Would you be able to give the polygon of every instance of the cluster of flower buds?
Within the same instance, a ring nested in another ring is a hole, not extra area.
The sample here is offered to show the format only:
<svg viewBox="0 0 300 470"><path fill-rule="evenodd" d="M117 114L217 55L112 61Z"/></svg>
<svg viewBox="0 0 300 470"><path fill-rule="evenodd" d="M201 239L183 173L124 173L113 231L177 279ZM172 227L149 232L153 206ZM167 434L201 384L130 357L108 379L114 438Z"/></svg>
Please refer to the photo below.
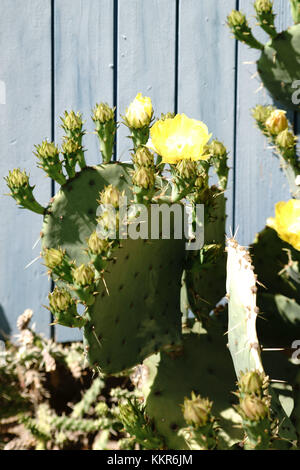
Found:
<svg viewBox="0 0 300 470"><path fill-rule="evenodd" d="M143 97L141 93L138 93L134 100L130 104L126 111L124 118L124 122L126 126L130 129L135 151L139 147L147 144L149 137L149 129L153 116L153 109L151 99L148 97Z"/></svg>
<svg viewBox="0 0 300 470"><path fill-rule="evenodd" d="M43 169L47 174L51 178L58 182L58 183L62 185L66 183L66 179L63 173L62 163L59 157L59 150L54 142L43 141L40 145L35 146L36 150L35 154L39 161L39 167Z"/></svg>
<svg viewBox="0 0 300 470"><path fill-rule="evenodd" d="M99 138L100 145L100 149L103 159L103 163L109 163L112 158L114 148L115 138L117 128L117 124L115 120L115 108L111 108L107 103L101 103L96 105L93 111L92 118L95 123L96 128L96 132Z"/></svg>
<svg viewBox="0 0 300 470"><path fill-rule="evenodd" d="M74 145L75 143L77 146L76 160L79 164L81 169L85 168L86 164L84 156L84 151L82 145L82 138L85 133L83 129L83 124L82 115L78 112L76 113L72 110L69 114L66 110L64 113L64 117L61 117L62 124L61 126L64 130L66 134L64 138L67 143L70 139L72 141L73 149L75 148ZM66 167L70 165L67 162Z"/></svg>
<svg viewBox="0 0 300 470"><path fill-rule="evenodd" d="M48 295L49 303L49 309L55 319L55 323L57 323L64 326L82 328L86 322L86 319L78 314L75 300L73 298L67 290L56 287L53 292Z"/></svg>
<svg viewBox="0 0 300 470"><path fill-rule="evenodd" d="M132 157L135 169L132 178L133 183L134 187L134 192L136 201L134 202L142 203L150 201L155 191L155 169L154 158L153 154L147 147L143 146L139 146L136 150Z"/></svg>
<svg viewBox="0 0 300 470"><path fill-rule="evenodd" d="M62 153L64 161L64 165L67 173L70 178L74 177L76 173L75 170L77 162L81 161L81 158L83 150L82 146L75 140L71 138L65 137L62 146Z"/></svg>
<svg viewBox="0 0 300 470"><path fill-rule="evenodd" d="M15 170L9 171L9 175L5 179L5 180L11 192L10 194L20 206L20 207L28 209L39 214L44 214L45 210L35 199L33 195L34 186L30 186L29 181L29 177L26 172L19 169L13 169Z"/></svg>
<svg viewBox="0 0 300 470"><path fill-rule="evenodd" d="M243 421L243 425L249 440L250 446L257 448L267 448L272 436L271 425L272 423L270 411L271 403L271 398L268 391L269 385L269 379L263 372L255 371L252 371L242 374L238 382L238 391L236 394L239 399L239 405L235 406Z"/></svg>

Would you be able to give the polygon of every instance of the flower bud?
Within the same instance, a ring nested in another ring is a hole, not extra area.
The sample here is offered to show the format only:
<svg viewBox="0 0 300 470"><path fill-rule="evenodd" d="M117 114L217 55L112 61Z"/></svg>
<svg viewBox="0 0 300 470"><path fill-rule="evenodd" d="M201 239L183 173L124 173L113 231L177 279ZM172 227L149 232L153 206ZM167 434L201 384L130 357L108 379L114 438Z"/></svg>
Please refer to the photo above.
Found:
<svg viewBox="0 0 300 470"><path fill-rule="evenodd" d="M94 283L95 278L95 274L93 269L90 266L82 264L78 268L74 268L72 271L74 281L78 286L82 286L83 287L88 286Z"/></svg>
<svg viewBox="0 0 300 470"><path fill-rule="evenodd" d="M260 124L266 125L265 124L267 120L275 110L276 109L272 106L267 106L257 105L256 107L252 109L252 114L254 119Z"/></svg>
<svg viewBox="0 0 300 470"><path fill-rule="evenodd" d="M120 199L122 195L118 189L112 185L109 185L99 194L100 198L98 202L101 204L106 205L111 205L115 208L119 208Z"/></svg>
<svg viewBox="0 0 300 470"><path fill-rule="evenodd" d="M75 305L75 302L68 291L64 289L59 289L57 286L53 291L53 292L49 294L48 299L49 299L50 309L54 311L55 312L65 312L71 307Z"/></svg>
<svg viewBox="0 0 300 470"><path fill-rule="evenodd" d="M62 264L65 254L65 252L61 249L49 248L51 249L45 249L43 255L44 261L46 266L50 269L54 269Z"/></svg>
<svg viewBox="0 0 300 470"><path fill-rule="evenodd" d="M190 180L195 178L197 173L197 163L188 159L184 159L180 161L176 164L176 169L179 175L182 179Z"/></svg>
<svg viewBox="0 0 300 470"><path fill-rule="evenodd" d="M141 167L154 167L154 157L151 151L147 148L141 145L133 155L133 161L136 166Z"/></svg>
<svg viewBox="0 0 300 470"><path fill-rule="evenodd" d="M145 189L149 189L153 187L155 183L155 177L153 169L149 168L141 167L134 172L132 179L134 185Z"/></svg>
<svg viewBox="0 0 300 470"><path fill-rule="evenodd" d="M252 371L246 373L242 375L238 383L239 388L240 392L249 394L253 394L260 395L263 393L264 379L264 374L261 373L257 371Z"/></svg>
<svg viewBox="0 0 300 470"><path fill-rule="evenodd" d="M227 150L223 143L217 140L213 140L209 146L208 147L209 153L214 156L219 156L221 157L227 154Z"/></svg>
<svg viewBox="0 0 300 470"><path fill-rule="evenodd" d="M24 186L28 186L29 184L29 177L26 173L24 169L23 173L20 169L14 169L11 171L9 171L9 175L6 179L7 184L10 189L16 188L20 188Z"/></svg>
<svg viewBox="0 0 300 470"><path fill-rule="evenodd" d="M99 238L95 230L91 235L88 240L88 245L89 251L93 254L98 255L105 254L109 251L110 247L110 243L107 240Z"/></svg>
<svg viewBox="0 0 300 470"><path fill-rule="evenodd" d="M73 110L69 113L65 110L64 117L64 118L61 117L62 122L62 126L65 130L74 131L81 131L83 125L82 116L79 112L76 115Z"/></svg>
<svg viewBox="0 0 300 470"><path fill-rule="evenodd" d="M37 152L36 155L41 159L49 159L47 158L53 159L57 159L58 155L59 155L59 151L57 147L54 142L43 141L41 145L35 146Z"/></svg>
<svg viewBox="0 0 300 470"><path fill-rule="evenodd" d="M265 419L269 414L269 409L266 400L255 396L246 395L242 400L241 398L239 409L243 418L252 421L259 421Z"/></svg>
<svg viewBox="0 0 300 470"><path fill-rule="evenodd" d="M193 425L196 427L202 427L206 425L211 419L211 415L212 403L207 399L203 399L199 396L196 396L193 392L191 399L186 398L184 399L183 412L184 418L188 425Z"/></svg>
<svg viewBox="0 0 300 470"><path fill-rule="evenodd" d="M149 126L153 115L153 111L151 99L148 97L144 97L139 92L135 99L130 104L126 111L125 118L126 124L131 128L138 129Z"/></svg>
<svg viewBox="0 0 300 470"><path fill-rule="evenodd" d="M296 140L295 136L292 132L287 129L285 129L285 130L279 133L276 139L276 144L283 149L289 149L294 148L295 144L296 144Z"/></svg>
<svg viewBox="0 0 300 470"><path fill-rule="evenodd" d="M62 149L63 153L68 155L73 154L75 154L82 149L81 145L77 142L72 139L67 139L63 142L62 147Z"/></svg>
<svg viewBox="0 0 300 470"><path fill-rule="evenodd" d="M268 13L272 11L273 7L273 2L269 0L256 0L254 6L257 12L257 13L261 14L262 13Z"/></svg>
<svg viewBox="0 0 300 470"><path fill-rule="evenodd" d="M247 25L247 22L246 17L243 13L239 12L241 11L233 10L227 18L229 26L232 28L234 28L240 26Z"/></svg>
<svg viewBox="0 0 300 470"><path fill-rule="evenodd" d="M265 124L268 131L273 135L277 135L281 132L288 128L288 121L286 117L286 111L280 110L276 110L272 112L270 116L267 120Z"/></svg>
<svg viewBox="0 0 300 470"><path fill-rule="evenodd" d="M101 104L96 104L96 105L93 111L92 119L95 121L99 121L100 123L104 123L114 119L115 109L116 108L110 108L108 104L106 103L99 103Z"/></svg>

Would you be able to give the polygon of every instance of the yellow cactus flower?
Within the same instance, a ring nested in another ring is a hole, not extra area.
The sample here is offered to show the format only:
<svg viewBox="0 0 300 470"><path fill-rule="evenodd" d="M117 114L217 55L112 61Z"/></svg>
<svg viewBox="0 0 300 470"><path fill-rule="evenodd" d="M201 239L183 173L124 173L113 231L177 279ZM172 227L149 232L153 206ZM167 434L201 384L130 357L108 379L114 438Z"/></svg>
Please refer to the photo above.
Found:
<svg viewBox="0 0 300 470"><path fill-rule="evenodd" d="M131 128L139 129L144 127L149 126L153 115L153 109L151 99L148 97L143 97L141 93L138 93L134 100L130 104L126 111L125 118L127 125Z"/></svg>
<svg viewBox="0 0 300 470"><path fill-rule="evenodd" d="M267 221L267 225L275 230L280 238L294 247L295 249L300 251L300 200L293 199L286 202L277 202L275 210L275 218L269 218Z"/></svg>
<svg viewBox="0 0 300 470"><path fill-rule="evenodd" d="M288 121L286 115L286 111L281 110L277 109L272 112L270 116L265 123L265 125L268 131L273 135L277 135L283 131L288 128Z"/></svg>
<svg viewBox="0 0 300 470"><path fill-rule="evenodd" d="M205 147L211 136L208 132L208 128L203 122L188 118L185 114L178 114L173 118L157 121L150 129L151 142L147 146L153 149L162 157L163 162L173 164L183 159L195 160L207 160L210 156L205 151Z"/></svg>

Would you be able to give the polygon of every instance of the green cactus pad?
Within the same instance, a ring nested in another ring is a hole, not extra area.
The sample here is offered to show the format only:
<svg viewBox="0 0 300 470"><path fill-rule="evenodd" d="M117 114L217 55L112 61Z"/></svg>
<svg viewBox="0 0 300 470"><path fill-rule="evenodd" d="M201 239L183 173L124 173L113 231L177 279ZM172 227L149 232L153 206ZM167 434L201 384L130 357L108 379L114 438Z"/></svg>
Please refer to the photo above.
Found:
<svg viewBox="0 0 300 470"><path fill-rule="evenodd" d="M296 90L292 85L296 80L300 80L300 25L298 24L279 34L272 40L266 44L257 65L260 76L265 86L275 99L279 101L288 107L299 110L300 104L293 104L292 97Z"/></svg>
<svg viewBox="0 0 300 470"><path fill-rule="evenodd" d="M220 252L216 258L208 261L208 262L201 260L201 252L188 252L186 275L185 279L190 307L194 314L199 318L205 317L213 310L216 305L226 294L226 257L224 241L225 237L226 207L226 200L222 192L217 197L212 200L210 204L205 205L205 245L220 244L221 246Z"/></svg>
<svg viewBox="0 0 300 470"><path fill-rule="evenodd" d="M165 353L154 355L144 361L144 374L146 378L143 387L144 392L147 397L146 402L146 412L153 420L158 433L164 437L167 447L171 449L187 449L186 444L183 438L178 435L178 430L186 426L181 407L185 397L189 397L192 391L213 402L212 414L217 418L223 431L220 435L219 447L226 444L232 445L242 439L241 430L234 427L239 421L239 417L230 406L235 401L232 392L235 387L235 378L229 353L226 347L226 339L217 325L209 334L196 323L196 328L194 327L192 332L186 332L183 336L183 346L176 356Z"/></svg>
<svg viewBox="0 0 300 470"><path fill-rule="evenodd" d="M88 322L84 329L84 334L88 357L91 364L99 367L104 373L115 373L140 363L146 357L166 347L172 347L181 340L180 290L184 253L184 240L122 240L122 245L113 252L114 260L109 262L108 268L104 275L106 286L101 280L96 288L98 293L94 305L88 309ZM111 184L128 195L128 201L132 199L130 170L132 166L123 164L109 164L85 169L60 189L49 207L50 212L45 218L43 229L43 248L60 247L66 250L67 255L78 263L87 263L89 259L86 251L86 240L96 228L96 214L99 191Z"/></svg>

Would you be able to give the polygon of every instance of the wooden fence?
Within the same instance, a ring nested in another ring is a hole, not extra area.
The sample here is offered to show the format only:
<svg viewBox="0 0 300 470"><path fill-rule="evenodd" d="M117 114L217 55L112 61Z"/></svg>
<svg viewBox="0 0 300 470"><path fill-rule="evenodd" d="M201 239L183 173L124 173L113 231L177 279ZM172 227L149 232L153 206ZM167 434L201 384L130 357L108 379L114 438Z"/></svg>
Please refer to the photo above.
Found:
<svg viewBox="0 0 300 470"><path fill-rule="evenodd" d="M98 100L116 105L119 116L138 91L151 97L157 114L174 110L204 121L216 137L224 141L230 152L231 177L228 192L228 226L234 231L238 227L238 240L245 245L251 242L257 231L263 228L266 218L273 214L275 202L289 198L288 188L277 161L254 125L249 110L256 104L271 102L264 90L257 92L260 86L255 65L257 53L234 41L226 25L226 15L234 8L238 7L253 17L252 0L0 0L0 174L4 177L14 167L27 168L36 187L37 199L45 205L55 189L37 168L32 152L34 146L46 137L59 140L62 134L58 119L65 109L82 110L86 121L85 145L88 149L88 161L92 164L99 161L99 152L91 118L91 109ZM36 329L50 335L49 315L43 307L50 285L40 260L25 269L28 263L39 255L41 245L34 243L38 240L42 221L40 216L19 210L12 199L1 195L8 191L1 177L0 190L0 329L14 334L16 318L27 307L35 310ZM288 0L275 0L275 8L278 13L277 27L281 29L292 23ZM118 159L128 160L128 143L125 126L120 126L117 138ZM56 338L65 341L78 338L78 334L60 326L56 331ZM260 38L265 39L263 34L254 30Z"/></svg>

